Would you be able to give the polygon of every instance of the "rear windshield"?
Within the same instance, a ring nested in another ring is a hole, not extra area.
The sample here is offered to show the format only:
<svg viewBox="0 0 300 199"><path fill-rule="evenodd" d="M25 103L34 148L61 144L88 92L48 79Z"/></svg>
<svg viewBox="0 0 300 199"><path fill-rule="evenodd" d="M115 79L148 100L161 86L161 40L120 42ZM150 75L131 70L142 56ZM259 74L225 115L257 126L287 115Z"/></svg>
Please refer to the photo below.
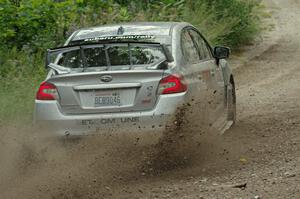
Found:
<svg viewBox="0 0 300 199"><path fill-rule="evenodd" d="M134 67L153 67L166 60L164 52L160 45L144 44L109 44L107 45L85 45L67 48L56 49L56 50L50 52L48 55L49 62L68 68L74 69L81 68L110 68L111 70L118 69L126 69Z"/></svg>

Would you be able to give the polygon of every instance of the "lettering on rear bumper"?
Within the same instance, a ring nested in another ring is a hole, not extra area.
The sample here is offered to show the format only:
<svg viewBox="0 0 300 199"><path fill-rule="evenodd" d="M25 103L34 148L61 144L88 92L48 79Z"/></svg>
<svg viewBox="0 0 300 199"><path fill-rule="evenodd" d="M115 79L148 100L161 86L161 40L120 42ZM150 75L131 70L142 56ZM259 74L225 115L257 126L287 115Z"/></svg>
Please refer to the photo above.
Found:
<svg viewBox="0 0 300 199"><path fill-rule="evenodd" d="M116 123L120 124L125 123L123 124L130 123L136 123L140 122L140 118L138 117L128 117L124 118L106 118L102 119L88 120L80 120L79 119L78 124L84 126L96 125L111 124L116 124Z"/></svg>

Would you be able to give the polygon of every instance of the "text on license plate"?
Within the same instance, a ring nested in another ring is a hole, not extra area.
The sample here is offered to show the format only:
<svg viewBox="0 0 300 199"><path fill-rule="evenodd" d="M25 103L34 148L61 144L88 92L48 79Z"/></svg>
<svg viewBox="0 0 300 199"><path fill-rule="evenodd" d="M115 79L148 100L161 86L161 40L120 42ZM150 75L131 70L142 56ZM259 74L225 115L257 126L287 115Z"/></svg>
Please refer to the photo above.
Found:
<svg viewBox="0 0 300 199"><path fill-rule="evenodd" d="M96 108L98 106L112 106L121 105L121 98L119 93L113 93L107 94L107 93L103 95L99 94L98 93L95 97L95 104Z"/></svg>

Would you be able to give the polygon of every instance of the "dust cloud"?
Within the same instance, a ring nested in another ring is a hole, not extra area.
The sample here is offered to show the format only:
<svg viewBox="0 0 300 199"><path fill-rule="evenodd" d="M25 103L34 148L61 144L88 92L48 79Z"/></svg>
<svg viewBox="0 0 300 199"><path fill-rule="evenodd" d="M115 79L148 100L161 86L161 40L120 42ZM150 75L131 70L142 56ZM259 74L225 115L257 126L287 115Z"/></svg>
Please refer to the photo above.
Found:
<svg viewBox="0 0 300 199"><path fill-rule="evenodd" d="M109 133L93 136L66 138L57 138L49 136L49 130L35 129L31 126L26 127L18 125L11 127L1 128L1 141L0 156L1 160L0 179L0 192L3 198L104 198L111 197L129 183L134 183L144 179L155 178L173 171L186 168L196 164L200 164L214 153L215 148L218 144L219 134L205 133L207 129L196 129L191 123L191 118L187 119L183 116L188 109L184 108L179 110L173 124L168 127L163 135L144 134L135 134L127 132Z"/></svg>

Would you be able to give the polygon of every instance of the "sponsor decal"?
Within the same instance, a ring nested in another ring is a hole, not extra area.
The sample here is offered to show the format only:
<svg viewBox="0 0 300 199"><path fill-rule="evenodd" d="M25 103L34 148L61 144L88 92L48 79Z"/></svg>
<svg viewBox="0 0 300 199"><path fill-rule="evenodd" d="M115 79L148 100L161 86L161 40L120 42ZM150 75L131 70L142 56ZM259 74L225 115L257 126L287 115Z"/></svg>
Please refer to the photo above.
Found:
<svg viewBox="0 0 300 199"><path fill-rule="evenodd" d="M203 79L207 81L208 80L211 78L210 71L208 70L206 70L202 72L202 75Z"/></svg>
<svg viewBox="0 0 300 199"><path fill-rule="evenodd" d="M149 104L153 101L150 99L144 99L143 101L142 99L142 104Z"/></svg>
<svg viewBox="0 0 300 199"><path fill-rule="evenodd" d="M85 42L96 41L115 40L140 40L155 39L155 36L151 35L123 35L125 36L121 35L117 35L119 36L106 36L90 38L84 40Z"/></svg>
<svg viewBox="0 0 300 199"><path fill-rule="evenodd" d="M153 86L149 86L148 88L147 86L147 97L151 97L152 96L153 88L154 90Z"/></svg>
<svg viewBox="0 0 300 199"><path fill-rule="evenodd" d="M140 119L139 117L127 117L123 118L108 118L93 120L81 120L79 121L79 125L87 126L98 125L111 124L122 123L126 124L131 123L137 123L141 120Z"/></svg>

